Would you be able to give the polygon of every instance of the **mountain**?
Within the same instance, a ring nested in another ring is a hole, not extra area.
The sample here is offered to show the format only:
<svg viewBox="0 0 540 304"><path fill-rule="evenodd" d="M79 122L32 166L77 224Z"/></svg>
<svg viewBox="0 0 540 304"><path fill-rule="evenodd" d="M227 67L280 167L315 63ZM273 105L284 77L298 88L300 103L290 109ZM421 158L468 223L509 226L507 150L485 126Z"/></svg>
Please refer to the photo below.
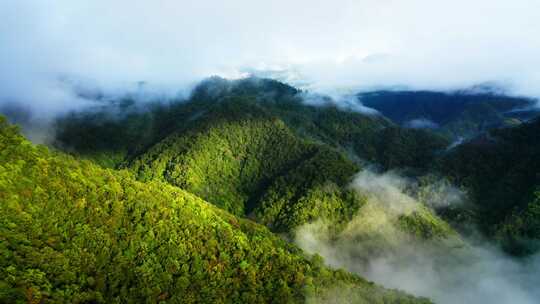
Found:
<svg viewBox="0 0 540 304"><path fill-rule="evenodd" d="M429 166L431 171L446 177L453 183L467 190L471 205L443 208L437 211L447 220L460 222L459 226L476 225L488 237L496 240L509 252L516 255L527 255L535 252L540 248L537 241L540 236L538 219L538 192L540 185L539 145L540 123L537 117L540 113L534 108L535 100L525 98L504 96L498 93L461 91L452 93L442 93L426 91L383 91L359 94L359 98L364 105L376 109L392 120L405 127L424 127L450 138L462 138L459 145L450 147L448 151L438 155L436 160Z"/></svg>
<svg viewBox="0 0 540 304"><path fill-rule="evenodd" d="M534 190L539 184L535 176L535 136L533 131L524 133L518 146L511 130L529 129L536 124L523 123L523 127L496 129L497 123L485 128L492 133L484 133L461 146L448 150L449 141L441 131L401 127L382 117L353 112L338 108L331 102L318 106L305 105L301 91L276 81L256 78L233 81L213 77L197 86L190 99L141 105L132 100L120 100L89 112L75 113L58 121L56 147L82 157L96 160L103 165L129 169L142 181L159 180L189 191L238 216L246 216L266 225L276 232L290 233L297 227L320 218L332 218L341 227L360 209L364 202L346 188L356 172L372 164L383 170L410 168L406 171L414 176L434 172L466 190L472 203L465 208L449 208L437 210L449 222L461 221L456 226L479 225L486 236L499 239L510 253L535 252L515 243L530 244L528 235L535 239L536 235L523 227L521 232L512 231L506 223L518 221L528 204L534 201ZM405 117L419 111L428 113L442 125L455 125L457 120L470 119L464 114L477 109L475 115L481 118L487 107L500 114L530 104L531 100L498 96L493 94L413 92L366 93L361 100L368 105L407 102L407 107L398 107L394 111ZM508 132L504 145L497 138ZM519 241L519 235L527 236L525 241Z"/></svg>
<svg viewBox="0 0 540 304"><path fill-rule="evenodd" d="M95 159L101 163L113 167L142 153L148 148L172 133L181 132L195 126L205 124L197 121L212 119L211 115L221 115L223 119L236 119L249 115L272 117L281 120L296 136L316 142L321 142L350 154L356 154L365 161L377 163L386 169L397 167L423 167L451 142L446 139L429 131L401 128L379 115L367 115L340 109L330 102L321 106L308 105L304 103L302 91L273 80L253 78L231 81L215 77L205 81L198 86L188 100L149 103L142 105L129 98L114 100L88 111L72 113L58 120L56 126L55 147Z"/></svg>
<svg viewBox="0 0 540 304"><path fill-rule="evenodd" d="M473 91L463 90L449 93L428 91L377 91L358 94L358 98L365 106L375 109L399 125L412 128L430 128L452 139L473 137L490 129L514 125L538 116L540 112L535 108L536 100L520 97L512 97L503 95L499 92Z"/></svg>
<svg viewBox="0 0 540 304"><path fill-rule="evenodd" d="M7 303L29 302L34 303L47 303L170 302L289 303L304 302L307 298L324 301L327 289L340 288L356 303L429 303L424 299L417 299L397 291L387 290L341 270L333 270L323 265L320 257L306 258L300 249L276 236L263 226L246 219L239 218L186 191L159 181L138 182L128 171L105 169L89 161L81 161L62 153L50 151L42 146L35 146L18 134L18 130L0 117L0 228L1 234L0 301Z"/></svg>
<svg viewBox="0 0 540 304"><path fill-rule="evenodd" d="M0 207L3 257L0 302L34 301L49 302L126 302L144 299L148 302L196 302L421 303L429 300L414 298L396 290L387 290L363 279L375 262L389 260L388 268L417 262L418 257L426 257L437 271L453 274L451 264L464 270L486 255L477 252L470 240L477 227L490 242L517 256L530 256L538 250L540 208L539 151L540 120L529 119L511 127L494 124L456 146L451 146L451 137L440 129L414 128L381 115L361 113L339 107L330 97L322 97L323 103L317 106L305 104L306 93L274 80L251 78L232 81L214 77L199 84L188 99L140 101L128 96L120 98L100 98L94 107L57 118L50 148L32 145L2 119L0 137L0 200L7 202ZM483 102L473 100L434 107L453 109L439 115L450 123L470 118L458 109ZM488 101L477 109L494 108L501 113L526 101ZM484 109L473 114L480 119Z"/></svg>
<svg viewBox="0 0 540 304"><path fill-rule="evenodd" d="M173 101L167 104L150 104L142 108L137 104L126 100L84 113L75 113L59 120L57 126L58 134L55 146L76 156L93 160L106 167L126 169L139 181L165 183L196 195L222 209L242 218L249 218L292 241L300 227L322 219L333 224L332 233L339 235L358 216L373 217L388 213L389 221L385 224L390 230L382 234L375 225L363 228L363 237L379 241L373 243L379 251L392 250L396 245L396 235L400 235L399 241L440 242L441 246L455 246L459 238L452 228L427 208L415 207L399 214L393 214L392 208L381 206L375 208L366 193L348 187L356 175L368 162L376 161L381 168L406 167L419 170L432 161L449 143L442 137L423 130L404 129L379 116L371 116L342 110L331 104L316 107L304 104L300 91L276 81L260 79L234 81L212 78L198 86L188 100Z"/></svg>
<svg viewBox="0 0 540 304"><path fill-rule="evenodd" d="M398 127L378 116L372 116L341 110L332 105L318 107L305 105L296 89L272 80L252 79L231 81L215 78L202 83L187 101L173 103L164 108L132 113L120 118L106 118L110 110L90 113L101 118L96 121L87 119L85 115L68 117L59 123L58 147L69 147L79 155L93 157L94 150L85 148L90 144L103 150L109 155L123 154L123 158L115 165L131 170L140 181L158 180L186 190L238 216L247 216L270 227L276 232L291 232L298 226L322 217L342 222L352 218L364 201L345 187L366 162L359 159L377 162L383 168L403 167L422 168L449 144L443 138L423 130L411 130ZM142 136L136 131L141 124L152 125L151 117L163 117L165 122L170 117L177 117L168 129L152 126L144 129L154 133ZM111 138L122 138L113 145L107 145ZM132 124L135 137L131 137L129 129Z"/></svg>
<svg viewBox="0 0 540 304"><path fill-rule="evenodd" d="M438 161L438 169L441 173L446 175L455 183L467 188L474 204L474 216L486 234L499 237L508 250L516 254L526 254L538 250L538 243L530 241L540 239L540 219L538 211L540 183L540 119L536 119L513 127L492 130L486 134L477 137L453 149Z"/></svg>

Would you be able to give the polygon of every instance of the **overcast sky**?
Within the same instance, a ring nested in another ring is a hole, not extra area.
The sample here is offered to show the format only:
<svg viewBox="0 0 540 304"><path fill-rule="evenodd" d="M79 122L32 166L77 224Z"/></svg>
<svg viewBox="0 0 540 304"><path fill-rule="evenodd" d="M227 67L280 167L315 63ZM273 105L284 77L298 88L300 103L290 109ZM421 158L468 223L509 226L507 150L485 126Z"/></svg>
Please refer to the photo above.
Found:
<svg viewBox="0 0 540 304"><path fill-rule="evenodd" d="M540 96L540 0L456 0L450 1L420 0L337 0L330 1L290 0L168 1L144 1L2 0L0 7L0 100L23 103L52 111L74 107L80 103L59 80L66 77L75 78L109 90L119 89L143 79L156 87L174 91L212 74L238 78L247 70L289 70L310 83L313 90L326 91L345 88L367 89L382 86L404 86L416 89L455 89L486 82L500 83L515 94Z"/></svg>

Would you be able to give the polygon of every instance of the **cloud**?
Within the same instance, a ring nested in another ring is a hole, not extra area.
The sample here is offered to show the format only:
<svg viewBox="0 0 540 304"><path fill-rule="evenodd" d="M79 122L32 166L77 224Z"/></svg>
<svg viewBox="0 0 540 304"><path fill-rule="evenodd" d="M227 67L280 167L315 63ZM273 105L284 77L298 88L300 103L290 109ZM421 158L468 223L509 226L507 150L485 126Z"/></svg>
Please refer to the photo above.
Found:
<svg viewBox="0 0 540 304"><path fill-rule="evenodd" d="M403 245L398 251L371 259L368 267L362 273L369 278L390 288L399 288L417 295L429 296L437 303L502 303L529 304L536 303L540 295L536 287L539 279L540 263L540 257L536 256L524 261L514 259L487 245L470 246L466 252L456 253L442 253L431 248L420 250L414 245L407 246Z"/></svg>
<svg viewBox="0 0 540 304"><path fill-rule="evenodd" d="M333 91L326 91L324 95L307 91L301 93L301 95L303 102L309 105L319 106L326 105L333 105L341 109L348 111L352 111L362 113L368 115L380 115L380 113L375 109L364 106L354 94L344 94L339 92Z"/></svg>
<svg viewBox="0 0 540 304"><path fill-rule="evenodd" d="M488 303L501 304L506 303L529 304L536 303L540 295L537 284L540 279L540 255L524 259L517 259L507 256L498 249L479 240L468 239L457 241L450 238L439 240L424 240L412 237L396 223L396 217L422 209L420 200L434 206L447 206L451 204L459 204L461 199L465 199L464 194L442 181L435 181L418 189L414 189L416 184L394 173L378 174L363 170L352 183L351 187L367 197L368 201L342 231L335 233L332 223L321 220L303 225L296 230L295 243L309 253L317 253L323 257L326 263L334 267L347 269L388 288L395 288L406 291L414 295L428 297L437 303ZM333 299L333 295L340 295L339 289L327 298ZM315 298L317 304L325 299Z"/></svg>
<svg viewBox="0 0 540 304"><path fill-rule="evenodd" d="M0 100L23 102L42 111L61 111L85 104L58 80L64 78L90 79L97 85L108 90L123 88L141 80L173 94L179 89L210 75L241 77L248 70L291 71L312 89L319 92L363 89L401 85L413 88L446 89L467 86L488 81L504 83L513 93L539 96L540 36L540 19L536 17L540 2L531 0L454 1L442 3L424 0L399 1L391 0L339 0L331 2L293 1L278 0L269 2L238 0L224 2L163 0L158 4L146 1L75 1L61 0L52 2L30 1L3 1L0 5L1 26L0 33L0 81L2 85Z"/></svg>
<svg viewBox="0 0 540 304"><path fill-rule="evenodd" d="M409 128L418 129L435 129L439 127L440 126L436 123L428 119L423 118L419 118L417 119L413 119L405 123L405 127Z"/></svg>
<svg viewBox="0 0 540 304"><path fill-rule="evenodd" d="M352 180L350 187L360 192L368 195L369 200L374 201L376 205L381 205L396 212L398 214L402 214L416 209L419 203L410 196L405 193L405 189L410 186L410 181L394 172L390 171L383 174L378 174L368 170L363 170Z"/></svg>

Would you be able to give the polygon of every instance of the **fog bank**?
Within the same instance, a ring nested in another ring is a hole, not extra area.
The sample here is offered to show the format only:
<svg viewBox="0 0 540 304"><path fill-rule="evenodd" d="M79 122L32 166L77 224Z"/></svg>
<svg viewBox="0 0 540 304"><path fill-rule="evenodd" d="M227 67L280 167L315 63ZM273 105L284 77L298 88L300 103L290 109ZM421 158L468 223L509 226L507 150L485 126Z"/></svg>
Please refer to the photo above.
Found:
<svg viewBox="0 0 540 304"><path fill-rule="evenodd" d="M419 199L433 205L459 204L465 198L460 191L441 182L436 182L428 187L430 191L410 191L414 184L394 173L378 174L363 170L350 185L368 198L368 202L342 231L335 235L331 233L330 224L322 220L302 226L296 231L296 243L307 252L320 254L329 265L354 272L388 288L397 288L418 296L425 296L430 298L436 303L448 304L453 303L492 303L499 304L508 303L527 304L537 303L540 296L540 292L537 287L540 282L540 255L518 260L507 255L480 239L466 239L462 242L456 241L423 240L411 238L401 229L395 226L395 217L420 207ZM339 303L340 293L335 291L335 300Z"/></svg>

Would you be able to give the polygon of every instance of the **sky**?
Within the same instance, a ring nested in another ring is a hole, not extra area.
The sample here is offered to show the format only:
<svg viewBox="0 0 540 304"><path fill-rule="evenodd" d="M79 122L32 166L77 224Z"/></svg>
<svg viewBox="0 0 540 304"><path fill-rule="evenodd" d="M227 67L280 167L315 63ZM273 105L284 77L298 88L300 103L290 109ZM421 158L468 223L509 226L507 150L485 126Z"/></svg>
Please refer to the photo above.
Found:
<svg viewBox="0 0 540 304"><path fill-rule="evenodd" d="M17 103L49 114L82 106L86 101L73 95L73 83L118 92L135 87L135 82L144 81L155 90L173 94L187 89L199 80L212 75L234 78L243 77L249 72L271 72L295 84L308 84L307 88L319 92L366 90L384 87L402 87L416 89L451 90L486 83L496 84L517 95L540 97L540 0L479 0L475 1L381 0L288 1L282 0L264 1L250 0L212 1L208 0L188 1L179 0L143 1L2 0L0 6L0 103Z"/></svg>

